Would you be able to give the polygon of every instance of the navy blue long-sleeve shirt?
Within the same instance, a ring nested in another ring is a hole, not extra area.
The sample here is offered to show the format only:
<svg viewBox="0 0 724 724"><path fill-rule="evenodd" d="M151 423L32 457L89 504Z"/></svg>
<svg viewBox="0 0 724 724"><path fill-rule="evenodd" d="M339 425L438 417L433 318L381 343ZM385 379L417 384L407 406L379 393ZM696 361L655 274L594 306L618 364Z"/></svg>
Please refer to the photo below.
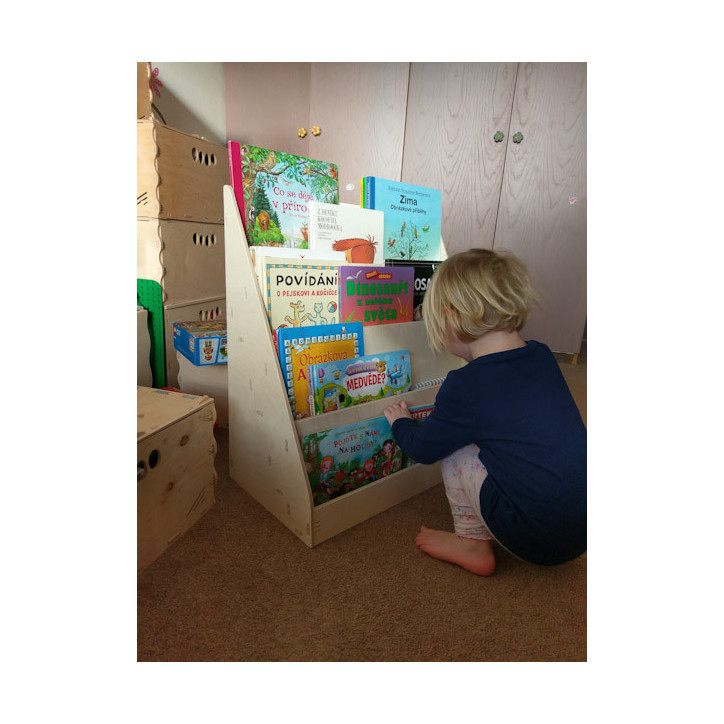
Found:
<svg viewBox="0 0 724 724"><path fill-rule="evenodd" d="M421 423L405 418L397 419L392 426L393 435L403 451L417 462L429 464L441 460L466 445L476 443L480 449L479 458L489 472L480 492L481 513L489 530L506 549L526 561L547 565L564 563L586 551L587 451L586 429L555 358L547 346L535 341L528 341L525 347L476 358L463 367L449 372L437 395L433 412Z"/></svg>

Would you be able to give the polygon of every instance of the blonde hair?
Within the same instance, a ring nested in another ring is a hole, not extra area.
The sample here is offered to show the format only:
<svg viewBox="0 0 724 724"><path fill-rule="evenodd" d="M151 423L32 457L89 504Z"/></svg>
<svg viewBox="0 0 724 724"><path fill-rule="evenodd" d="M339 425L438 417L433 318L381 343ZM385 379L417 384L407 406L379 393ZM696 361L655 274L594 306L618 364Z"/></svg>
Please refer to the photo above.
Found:
<svg viewBox="0 0 724 724"><path fill-rule="evenodd" d="M435 270L423 302L423 315L429 343L435 353L444 351L449 329L463 342L469 343L491 331L519 331L525 325L531 308L538 304L538 299L530 281L527 269L521 260L509 252L475 248L454 255L446 260Z"/></svg>

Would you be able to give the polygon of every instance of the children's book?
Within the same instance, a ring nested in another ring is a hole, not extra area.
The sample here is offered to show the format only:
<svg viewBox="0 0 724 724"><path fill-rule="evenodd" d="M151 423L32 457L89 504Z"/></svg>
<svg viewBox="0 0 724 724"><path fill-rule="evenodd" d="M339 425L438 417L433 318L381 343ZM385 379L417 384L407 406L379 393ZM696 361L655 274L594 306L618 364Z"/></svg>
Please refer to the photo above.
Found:
<svg viewBox="0 0 724 724"><path fill-rule="evenodd" d="M333 324L310 327L281 327L274 330L275 339L281 367L293 416L296 419L310 416L307 371L309 365L324 362L349 360L364 354L363 324L359 323L351 324Z"/></svg>
<svg viewBox="0 0 724 724"><path fill-rule="evenodd" d="M302 440L302 448L308 472L309 481L315 506L387 476L402 469L405 465L403 453L393 438L390 426L385 417L381 416L360 422L306 435Z"/></svg>
<svg viewBox="0 0 724 724"><path fill-rule="evenodd" d="M240 193L243 199L243 222L248 244L294 248L308 248L309 201L313 199L333 204L338 203L338 169L336 164L246 144L238 144L238 153L234 142L229 142L232 186L238 203ZM237 173L241 168L241 180Z"/></svg>
<svg viewBox="0 0 724 724"><path fill-rule="evenodd" d="M272 330L281 327L308 327L319 325L337 324L340 320L339 305L338 263L334 260L320 260L273 257L266 257L264 261L264 298L268 317Z"/></svg>
<svg viewBox="0 0 724 724"><path fill-rule="evenodd" d="M254 246L249 248L253 266L263 298L266 299L265 280L266 282L265 265L266 261L274 259L317 260L334 261L338 266L345 263L346 258L343 252L337 252L333 251L326 253L314 250L304 249L292 249L284 247Z"/></svg>
<svg viewBox="0 0 724 724"><path fill-rule="evenodd" d="M413 261L397 259L390 259L385 262L391 266L411 266L414 270L414 302L413 300L414 311L413 315L414 321L419 321L423 319L422 306L423 300L435 269L443 262L439 261Z"/></svg>
<svg viewBox="0 0 724 724"><path fill-rule="evenodd" d="M310 200L309 205L309 248L318 250L345 251L347 263L384 264L383 250L384 212L345 203L331 204Z"/></svg>
<svg viewBox="0 0 724 724"><path fill-rule="evenodd" d="M360 186L361 207L384 211L384 259L433 260L441 258L441 223L442 211L440 190L371 176L362 178Z"/></svg>
<svg viewBox="0 0 724 724"><path fill-rule="evenodd" d="M245 209L243 187L243 180L241 168L241 161L240 144L237 142L229 141L227 145L229 158L230 172L230 181L237 203L242 222L245 226Z"/></svg>
<svg viewBox="0 0 724 724"><path fill-rule="evenodd" d="M310 411L312 416L383 398L397 395L410 389L411 375L410 353L407 349L384 353L360 356L350 361L331 362L309 365L307 371L310 399Z"/></svg>
<svg viewBox="0 0 724 724"><path fill-rule="evenodd" d="M392 435L391 428L385 417L381 416L324 431L308 434L303 437L301 443L311 489L315 506L392 474L416 463L403 454ZM422 419L430 413L432 406L411 408L411 412L416 419Z"/></svg>
<svg viewBox="0 0 724 724"><path fill-rule="evenodd" d="M410 267L376 266L340 266L339 271L340 305L340 317L342 322L361 322L365 325L413 322L414 269Z"/></svg>

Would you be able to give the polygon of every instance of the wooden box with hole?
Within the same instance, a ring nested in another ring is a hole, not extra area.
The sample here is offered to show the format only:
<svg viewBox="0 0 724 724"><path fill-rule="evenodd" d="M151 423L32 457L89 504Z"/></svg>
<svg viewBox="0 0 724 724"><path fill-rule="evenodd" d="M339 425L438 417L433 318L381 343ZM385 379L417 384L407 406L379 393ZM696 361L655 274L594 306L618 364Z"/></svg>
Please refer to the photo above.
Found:
<svg viewBox="0 0 724 724"><path fill-rule="evenodd" d="M179 537L186 532L214 505L217 476L214 464L217 447L213 432L216 415L214 401L206 396L198 396L139 386L137 390L137 570L141 571L154 561Z"/></svg>
<svg viewBox="0 0 724 724"><path fill-rule="evenodd" d="M223 223L223 186L230 183L228 152L226 147L166 126L153 119L138 119L137 124L137 216L186 221L197 221L218 224Z"/></svg>
<svg viewBox="0 0 724 724"><path fill-rule="evenodd" d="M225 295L225 253L223 224L215 224L137 217L137 278L157 281L162 288L163 304L174 304Z"/></svg>

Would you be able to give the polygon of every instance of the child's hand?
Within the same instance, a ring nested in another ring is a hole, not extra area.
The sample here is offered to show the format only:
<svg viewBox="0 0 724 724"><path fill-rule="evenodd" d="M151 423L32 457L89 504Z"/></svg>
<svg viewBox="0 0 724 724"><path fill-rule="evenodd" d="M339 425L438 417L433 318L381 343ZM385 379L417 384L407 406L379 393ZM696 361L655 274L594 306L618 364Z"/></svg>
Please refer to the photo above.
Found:
<svg viewBox="0 0 724 724"><path fill-rule="evenodd" d="M412 419L412 415L410 413L406 402L402 401L402 402L393 404L385 409L383 413L391 426L397 419L404 418L408 418Z"/></svg>

